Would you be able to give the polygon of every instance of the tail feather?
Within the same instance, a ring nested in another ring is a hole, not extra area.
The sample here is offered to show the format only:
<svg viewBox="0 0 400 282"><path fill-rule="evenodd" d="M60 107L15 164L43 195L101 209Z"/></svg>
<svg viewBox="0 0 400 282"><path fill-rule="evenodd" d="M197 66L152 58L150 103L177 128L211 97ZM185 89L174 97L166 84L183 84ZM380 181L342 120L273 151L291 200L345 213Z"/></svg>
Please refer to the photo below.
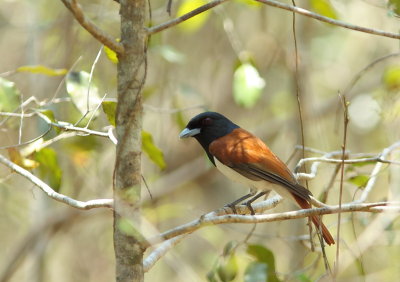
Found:
<svg viewBox="0 0 400 282"><path fill-rule="evenodd" d="M312 221L318 230L321 230L324 241L329 245L335 244L335 241L327 228L322 222L319 217L314 215L310 217ZM294 195L295 200L301 208L306 209L311 208L311 204L306 200Z"/></svg>

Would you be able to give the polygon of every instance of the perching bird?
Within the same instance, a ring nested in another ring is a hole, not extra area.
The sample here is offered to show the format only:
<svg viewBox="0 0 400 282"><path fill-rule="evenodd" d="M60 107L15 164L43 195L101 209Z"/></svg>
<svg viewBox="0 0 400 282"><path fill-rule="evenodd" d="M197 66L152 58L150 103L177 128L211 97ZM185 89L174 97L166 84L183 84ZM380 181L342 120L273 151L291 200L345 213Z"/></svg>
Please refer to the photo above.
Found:
<svg viewBox="0 0 400 282"><path fill-rule="evenodd" d="M241 128L221 114L214 112L204 112L192 118L189 122L184 130L179 134L180 138L194 137L202 146L211 162L216 166L219 171L232 180L246 185L250 187L250 193L228 205L236 212L235 205L246 199L251 198L246 204L254 215L251 203L262 195L268 194L271 189L281 195L282 197L291 199L300 207L304 209L311 208L310 200L311 192L299 184L293 174L283 162L269 149L267 145L256 136ZM328 245L336 243L326 227L317 216L310 216L317 229L321 229L323 238Z"/></svg>

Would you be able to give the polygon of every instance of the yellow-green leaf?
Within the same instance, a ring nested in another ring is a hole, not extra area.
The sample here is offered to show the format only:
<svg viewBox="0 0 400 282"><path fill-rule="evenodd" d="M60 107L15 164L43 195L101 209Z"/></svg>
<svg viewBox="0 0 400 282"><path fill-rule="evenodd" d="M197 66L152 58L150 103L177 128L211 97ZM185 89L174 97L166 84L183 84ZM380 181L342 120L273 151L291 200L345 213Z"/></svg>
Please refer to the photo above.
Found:
<svg viewBox="0 0 400 282"><path fill-rule="evenodd" d="M115 52L106 46L104 46L104 50L107 57L112 63L117 64L118 62L118 58L116 52Z"/></svg>
<svg viewBox="0 0 400 282"><path fill-rule="evenodd" d="M386 89L395 91L396 90L400 89L400 66L390 66L384 71L383 78L384 86L385 84Z"/></svg>
<svg viewBox="0 0 400 282"><path fill-rule="evenodd" d="M160 169L165 169L166 165L162 151L154 144L152 136L149 132L143 131L142 132L142 148L143 150L146 154Z"/></svg>
<svg viewBox="0 0 400 282"><path fill-rule="evenodd" d="M263 90L265 86L265 82L263 78L261 78L257 70L254 66L249 63L244 63L239 66L234 73L233 86L233 93L234 99L237 104L247 108L253 107L258 101L261 96Z"/></svg>
<svg viewBox="0 0 400 282"><path fill-rule="evenodd" d="M90 92L88 93L89 86L90 74L81 70L80 72L70 72L67 76L66 81L66 85L67 91L77 109L84 115L87 111L87 110L92 111L96 109L101 100L98 93L98 89L92 80L90 84Z"/></svg>
<svg viewBox="0 0 400 282"><path fill-rule="evenodd" d="M181 23L179 26L183 31L188 32L194 32L200 29L205 23L209 17L210 15L210 11L206 11L204 12L199 14ZM179 7L177 12L177 16L179 17L190 12L199 7L208 3L207 1L203 0L184 0Z"/></svg>
<svg viewBox="0 0 400 282"><path fill-rule="evenodd" d="M102 108L104 113L105 113L108 120L111 125L116 126L115 119L117 103L113 101L103 101L102 104Z"/></svg>
<svg viewBox="0 0 400 282"><path fill-rule="evenodd" d="M334 9L329 0L310 0L311 8L315 12L324 16L327 17L334 19L338 19L335 9Z"/></svg>
<svg viewBox="0 0 400 282"><path fill-rule="evenodd" d="M49 68L45 66L41 65L34 65L30 66L28 65L26 66L22 66L18 68L17 69L18 72L28 72L36 74L41 74L49 76L61 76L67 74L68 70L66 69L55 69Z"/></svg>
<svg viewBox="0 0 400 282"><path fill-rule="evenodd" d="M8 112L12 112L13 111L19 106L20 102L20 94L19 90L15 87L15 83L13 82L0 77L0 111Z"/></svg>
<svg viewBox="0 0 400 282"><path fill-rule="evenodd" d="M54 190L58 191L61 185L62 171L58 163L58 159L56 151L51 148L44 148L39 151L35 152L34 156L36 161L40 164L38 168L40 177L46 181Z"/></svg>
<svg viewBox="0 0 400 282"><path fill-rule="evenodd" d="M358 187L365 187L369 180L369 176L365 175L358 175L356 176L355 176L348 178L348 182L349 182L357 186Z"/></svg>
<svg viewBox="0 0 400 282"><path fill-rule="evenodd" d="M399 14L400 16L400 0L389 0L388 4L389 8L392 12L398 16Z"/></svg>
<svg viewBox="0 0 400 282"><path fill-rule="evenodd" d="M238 267L237 260L235 254L232 254L227 257L224 257L220 262L218 266L217 271L219 277L221 281L226 282L234 280L236 276L238 271Z"/></svg>

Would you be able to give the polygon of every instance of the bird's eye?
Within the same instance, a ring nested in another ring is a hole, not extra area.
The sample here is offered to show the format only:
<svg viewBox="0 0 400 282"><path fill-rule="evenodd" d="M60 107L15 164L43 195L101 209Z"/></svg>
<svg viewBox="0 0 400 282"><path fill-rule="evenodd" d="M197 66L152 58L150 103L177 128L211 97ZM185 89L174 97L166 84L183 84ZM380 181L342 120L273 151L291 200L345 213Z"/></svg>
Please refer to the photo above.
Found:
<svg viewBox="0 0 400 282"><path fill-rule="evenodd" d="M213 120L212 119L207 117L208 118L204 118L201 123L202 123L203 126L207 126L212 124L213 122Z"/></svg>

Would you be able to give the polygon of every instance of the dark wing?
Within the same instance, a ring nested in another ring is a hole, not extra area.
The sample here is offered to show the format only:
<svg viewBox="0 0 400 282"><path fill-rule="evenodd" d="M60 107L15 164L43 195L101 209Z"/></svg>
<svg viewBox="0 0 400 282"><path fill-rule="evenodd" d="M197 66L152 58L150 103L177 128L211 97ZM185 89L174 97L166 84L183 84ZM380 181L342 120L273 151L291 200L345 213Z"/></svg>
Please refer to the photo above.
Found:
<svg viewBox="0 0 400 282"><path fill-rule="evenodd" d="M271 183L277 184L287 188L289 192L306 200L310 198L311 192L297 183L293 175L287 167L260 139L243 129L239 128L234 130L229 134L217 139L210 144L208 151L222 163L228 166L244 176L254 181L267 181Z"/></svg>

